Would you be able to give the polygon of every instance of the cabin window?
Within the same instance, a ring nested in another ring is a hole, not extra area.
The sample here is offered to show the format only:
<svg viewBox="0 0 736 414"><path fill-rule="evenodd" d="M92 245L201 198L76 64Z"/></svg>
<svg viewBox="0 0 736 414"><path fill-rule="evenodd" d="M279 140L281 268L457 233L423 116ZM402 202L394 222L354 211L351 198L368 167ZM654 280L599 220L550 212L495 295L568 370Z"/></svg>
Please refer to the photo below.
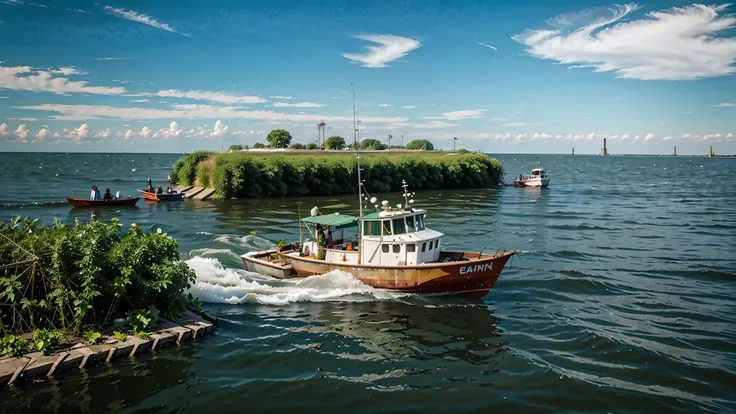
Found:
<svg viewBox="0 0 736 414"><path fill-rule="evenodd" d="M402 234L406 233L405 223L403 218L398 218L400 219L393 219L393 228L394 234Z"/></svg>
<svg viewBox="0 0 736 414"><path fill-rule="evenodd" d="M381 234L381 223L378 221L372 221L371 224L371 235L378 236L382 235Z"/></svg>
<svg viewBox="0 0 736 414"><path fill-rule="evenodd" d="M419 231L424 230L424 215L418 215L416 216L415 217L415 225L416 231Z"/></svg>
<svg viewBox="0 0 736 414"><path fill-rule="evenodd" d="M440 240L439 239L435 241L435 248L438 249L439 249Z"/></svg>
<svg viewBox="0 0 736 414"><path fill-rule="evenodd" d="M388 253L389 251L389 245L387 244L382 244L382 249L383 253Z"/></svg>
<svg viewBox="0 0 736 414"><path fill-rule="evenodd" d="M401 247L401 245L399 244L394 244L393 247L393 253L400 253Z"/></svg>
<svg viewBox="0 0 736 414"><path fill-rule="evenodd" d="M407 218L406 216L406 221L407 231L410 232L416 231L415 226L415 221L414 216L408 216Z"/></svg>
<svg viewBox="0 0 736 414"><path fill-rule="evenodd" d="M408 254L409 253L414 253L416 250L416 245L414 244L407 244L406 246Z"/></svg>
<svg viewBox="0 0 736 414"><path fill-rule="evenodd" d="M429 244L429 250L431 251L433 249L433 245L434 241L430 241Z"/></svg>
<svg viewBox="0 0 736 414"><path fill-rule="evenodd" d="M382 224L383 235L391 235L393 234L391 230L391 221L389 220L385 220L381 222Z"/></svg>
<svg viewBox="0 0 736 414"><path fill-rule="evenodd" d="M422 250L420 251L424 252L426 251L427 243L425 242L423 243L422 244Z"/></svg>
<svg viewBox="0 0 736 414"><path fill-rule="evenodd" d="M371 230L371 226L372 222L363 222L363 234L364 236L368 236L372 235Z"/></svg>

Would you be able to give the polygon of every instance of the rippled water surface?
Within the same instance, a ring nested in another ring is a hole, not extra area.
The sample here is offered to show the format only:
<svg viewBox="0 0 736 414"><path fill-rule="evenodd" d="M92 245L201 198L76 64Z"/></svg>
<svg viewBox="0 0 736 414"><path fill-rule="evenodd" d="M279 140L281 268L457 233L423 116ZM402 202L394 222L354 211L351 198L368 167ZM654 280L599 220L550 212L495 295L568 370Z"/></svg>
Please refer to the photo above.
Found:
<svg viewBox="0 0 736 414"><path fill-rule="evenodd" d="M98 219L120 218L123 224L165 229L179 241L182 256L195 270L199 278L192 291L208 302L206 308L221 319L216 335L180 349L167 349L141 358L68 374L55 381L0 391L0 412L267 412L314 412L332 408L355 412L656 412L736 412L736 185L722 178L736 176L736 160L696 158L499 155L509 178L541 161L553 178L549 189L490 188L481 190L417 192L417 205L430 210L426 224L446 234L444 246L449 249L515 249L523 251L506 268L496 286L483 300L405 295L373 289L340 272L298 281L275 281L243 270L238 255L273 245L277 240L298 238L296 201L305 201L303 212L316 205L324 212L356 209L355 197L166 203L139 202L137 207L95 211ZM125 154L0 154L0 220L20 215L38 216L43 222L89 220L92 210L71 209L65 196L88 196L91 184L132 195L149 177L162 184L178 155ZM399 194L377 195L400 203Z"/></svg>

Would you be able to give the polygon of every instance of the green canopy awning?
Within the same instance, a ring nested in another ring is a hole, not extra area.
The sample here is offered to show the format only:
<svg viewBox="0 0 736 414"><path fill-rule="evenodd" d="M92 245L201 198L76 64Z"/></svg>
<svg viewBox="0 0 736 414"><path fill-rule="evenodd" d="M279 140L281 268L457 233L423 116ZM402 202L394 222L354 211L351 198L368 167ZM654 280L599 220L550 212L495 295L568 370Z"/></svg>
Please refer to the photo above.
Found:
<svg viewBox="0 0 736 414"><path fill-rule="evenodd" d="M327 226L333 226L339 229L342 228L357 227L357 220L354 216L335 214L329 214L327 215L310 216L302 219L302 221L309 224Z"/></svg>

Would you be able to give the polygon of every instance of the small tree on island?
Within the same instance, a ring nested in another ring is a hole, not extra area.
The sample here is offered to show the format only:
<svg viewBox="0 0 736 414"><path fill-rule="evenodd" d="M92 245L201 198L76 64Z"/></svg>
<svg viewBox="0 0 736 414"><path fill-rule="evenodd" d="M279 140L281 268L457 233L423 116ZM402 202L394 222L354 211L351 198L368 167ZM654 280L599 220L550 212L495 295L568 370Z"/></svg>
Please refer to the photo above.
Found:
<svg viewBox="0 0 736 414"><path fill-rule="evenodd" d="M259 143L255 143L253 146L254 149L260 149L265 148L265 145L263 143L257 142Z"/></svg>
<svg viewBox="0 0 736 414"><path fill-rule="evenodd" d="M325 142L325 147L329 149L340 149L344 147L345 145L345 139L339 136L330 136Z"/></svg>
<svg viewBox="0 0 736 414"><path fill-rule="evenodd" d="M305 145L300 143L294 143L289 146L290 149L305 149Z"/></svg>
<svg viewBox="0 0 736 414"><path fill-rule="evenodd" d="M268 142L270 147L275 148L284 148L288 147L291 142L292 138L289 132L285 130L281 129L275 129L270 132L266 138L267 142Z"/></svg>
<svg viewBox="0 0 736 414"><path fill-rule="evenodd" d="M231 145L228 149L229 152L235 151L239 151L243 149L243 147L244 146L235 144L236 145Z"/></svg>
<svg viewBox="0 0 736 414"><path fill-rule="evenodd" d="M434 150L434 147L432 143L426 140L422 139L420 140L414 140L410 142L406 145L406 149L411 150Z"/></svg>
<svg viewBox="0 0 736 414"><path fill-rule="evenodd" d="M318 148L317 144L313 143L309 143L306 145L306 149L309 150L313 150Z"/></svg>

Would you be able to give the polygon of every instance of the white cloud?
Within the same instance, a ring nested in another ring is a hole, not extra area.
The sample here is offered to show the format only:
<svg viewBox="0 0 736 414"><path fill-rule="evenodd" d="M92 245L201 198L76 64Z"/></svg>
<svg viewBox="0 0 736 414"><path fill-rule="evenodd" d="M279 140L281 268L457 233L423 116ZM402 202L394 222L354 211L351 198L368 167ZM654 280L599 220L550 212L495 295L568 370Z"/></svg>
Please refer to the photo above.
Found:
<svg viewBox="0 0 736 414"><path fill-rule="evenodd" d="M9 134L9 128L7 124L6 123L2 123L1 125L0 123L0 136L5 136Z"/></svg>
<svg viewBox="0 0 736 414"><path fill-rule="evenodd" d="M53 138L59 139L60 137L61 139L61 135L57 132L55 134L54 132Z"/></svg>
<svg viewBox="0 0 736 414"><path fill-rule="evenodd" d="M281 102L276 102L271 106L276 107L303 107L301 108L308 107L323 107L327 105L310 102L291 103Z"/></svg>
<svg viewBox="0 0 736 414"><path fill-rule="evenodd" d="M46 129L45 127L40 130L39 130L35 136L36 137L38 141L43 141L50 133L47 128Z"/></svg>
<svg viewBox="0 0 736 414"><path fill-rule="evenodd" d="M124 135L125 139L131 139L133 137L134 133L131 129L128 129L125 133Z"/></svg>
<svg viewBox="0 0 736 414"><path fill-rule="evenodd" d="M423 117L426 119L441 119L455 121L455 120L472 119L483 118L485 110L461 110L459 111L455 111L442 113L442 115L438 117Z"/></svg>
<svg viewBox="0 0 736 414"><path fill-rule="evenodd" d="M189 36L175 30L165 23L160 22L153 17L131 10L127 10L105 6L104 10L109 14L125 19L144 24L164 30L174 33L182 34L185 36Z"/></svg>
<svg viewBox="0 0 736 414"><path fill-rule="evenodd" d="M85 93L99 95L119 95L125 93L126 89L121 87L90 86L86 81L70 81L65 77L56 75L66 72L69 73L70 68L64 68L48 70L44 70L33 68L28 66L8 67L4 67L0 66L0 89L21 90L35 92L47 92L59 94L80 93Z"/></svg>
<svg viewBox="0 0 736 414"><path fill-rule="evenodd" d="M521 127L535 125L534 123L522 122L510 122L500 125L503 127Z"/></svg>
<svg viewBox="0 0 736 414"><path fill-rule="evenodd" d="M342 56L352 61L359 62L365 67L376 68L386 67L386 64L395 60L399 59L415 49L421 47L421 43L413 39L409 38L392 35L356 35L355 38L368 41L378 45L373 45L367 46L368 52L364 54L357 54L343 53Z"/></svg>
<svg viewBox="0 0 736 414"><path fill-rule="evenodd" d="M233 104L237 103L250 104L268 102L259 96L251 96L235 95L224 92L218 92L199 90L195 90L185 91L173 89L167 90L160 90L153 95L160 97L185 98L195 100L203 100L228 104Z"/></svg>
<svg viewBox="0 0 736 414"><path fill-rule="evenodd" d="M174 105L172 109L157 109L130 107L117 107L98 105L80 105L42 104L30 106L13 107L19 109L35 110L53 112L60 114L51 117L58 120L106 118L116 119L135 120L173 119L246 119L270 121L315 122L323 121L328 122L353 122L352 116L328 116L316 114L289 114L270 111L257 111L241 110L231 107L222 107L207 105ZM408 118L398 117L382 117L362 116L361 123L383 123L406 122Z"/></svg>
<svg viewBox="0 0 736 414"><path fill-rule="evenodd" d="M414 128L429 129L435 129L461 126L460 124L456 124L448 123L444 121L430 121L429 123L425 124L412 124Z"/></svg>
<svg viewBox="0 0 736 414"><path fill-rule="evenodd" d="M644 138L644 140L645 142L650 141L655 139L657 137L654 134L650 133L648 133Z"/></svg>
<svg viewBox="0 0 736 414"><path fill-rule="evenodd" d="M484 43L478 42L478 46L479 45L495 50L493 51L497 51L497 48L491 45L486 44Z"/></svg>
<svg viewBox="0 0 736 414"><path fill-rule="evenodd" d="M665 136L663 139L663 141L668 141L672 139L672 137L670 136Z"/></svg>
<svg viewBox="0 0 736 414"><path fill-rule="evenodd" d="M137 99L135 100L131 100L131 102L136 103L142 103L149 102L149 100L147 99Z"/></svg>
<svg viewBox="0 0 736 414"><path fill-rule="evenodd" d="M380 104L377 106L382 107L393 107L393 105L391 104Z"/></svg>
<svg viewBox="0 0 736 414"><path fill-rule="evenodd" d="M682 135L683 140L684 139L687 139L692 138L692 135L688 133L686 133Z"/></svg>
<svg viewBox="0 0 736 414"><path fill-rule="evenodd" d="M218 137L222 136L227 132L228 128L228 127L223 125L222 121L218 120L215 124L214 129L211 133L210 136L214 137Z"/></svg>
<svg viewBox="0 0 736 414"><path fill-rule="evenodd" d="M273 99L290 100L294 99L294 97L292 96L272 96L269 98ZM336 99L334 96L333 99Z"/></svg>
<svg viewBox="0 0 736 414"><path fill-rule="evenodd" d="M17 130L12 133L21 141L26 141L31 132L25 124L20 124L17 129Z"/></svg>
<svg viewBox="0 0 736 414"><path fill-rule="evenodd" d="M502 118L493 118L492 117L493 121L502 122L506 122L510 121L510 119Z"/></svg>
<svg viewBox="0 0 736 414"><path fill-rule="evenodd" d="M736 103L726 102L722 103L719 104L713 106L717 107L736 107Z"/></svg>
<svg viewBox="0 0 736 414"><path fill-rule="evenodd" d="M630 139L630 138L629 134L625 134L621 135L620 139L622 140L626 140Z"/></svg>
<svg viewBox="0 0 736 414"><path fill-rule="evenodd" d="M73 130L68 132L69 137L76 140L82 140L87 138L90 132L88 124L84 123L77 128Z"/></svg>
<svg viewBox="0 0 736 414"><path fill-rule="evenodd" d="M140 132L139 135L144 138L150 138L153 133L153 132L148 126L144 126Z"/></svg>
<svg viewBox="0 0 736 414"><path fill-rule="evenodd" d="M555 29L531 30L511 37L526 47L526 51L536 58L553 60L562 64L575 65L569 68L593 68L597 72L615 72L619 78L650 80L690 80L728 75L736 72L733 64L736 59L736 39L714 36L736 27L736 19L727 15L721 16L727 5L715 6L695 5L651 12L643 19L623 19L640 8L637 4L631 3L610 8L591 9L584 12L559 16L550 22L566 27Z"/></svg>
<svg viewBox="0 0 736 414"><path fill-rule="evenodd" d="M102 57L100 58L93 58L90 60L103 61L108 61L127 60L135 60L135 58L127 57Z"/></svg>
<svg viewBox="0 0 736 414"><path fill-rule="evenodd" d="M99 132L94 135L95 137L108 138L112 135L110 128L108 128L104 130Z"/></svg>
<svg viewBox="0 0 736 414"><path fill-rule="evenodd" d="M553 136L545 133L536 133L532 135L532 139L533 141L543 139L549 139Z"/></svg>
<svg viewBox="0 0 736 414"><path fill-rule="evenodd" d="M402 106L403 109L414 109L417 107L412 105L408 105L406 106Z"/></svg>
<svg viewBox="0 0 736 414"><path fill-rule="evenodd" d="M177 122L176 121L172 121L170 125L168 133L169 133L169 136L174 137L178 137L181 133L182 132Z"/></svg>
<svg viewBox="0 0 736 414"><path fill-rule="evenodd" d="M12 120L26 121L31 122L38 121L38 119L33 117L26 117L16 118L10 117L7 119Z"/></svg>
<svg viewBox="0 0 736 414"><path fill-rule="evenodd" d="M734 135L732 133L728 133L726 136L727 139L729 139L733 138Z"/></svg>

